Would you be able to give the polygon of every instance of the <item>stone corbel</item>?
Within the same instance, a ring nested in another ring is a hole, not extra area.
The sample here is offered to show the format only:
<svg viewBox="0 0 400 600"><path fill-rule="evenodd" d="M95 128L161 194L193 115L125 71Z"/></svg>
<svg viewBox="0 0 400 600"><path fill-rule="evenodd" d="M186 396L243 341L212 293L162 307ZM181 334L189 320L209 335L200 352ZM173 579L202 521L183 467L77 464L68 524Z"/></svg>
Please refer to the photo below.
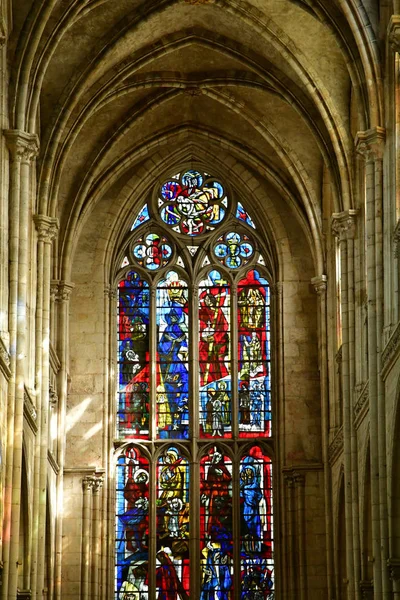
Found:
<svg viewBox="0 0 400 600"><path fill-rule="evenodd" d="M386 131L384 128L377 126L378 127L368 130L358 132L355 139L355 150L357 154L363 157L366 161L375 160L382 160L383 156L386 137Z"/></svg>
<svg viewBox="0 0 400 600"><path fill-rule="evenodd" d="M50 287L50 293L53 298L58 302L66 302L68 301L73 290L76 284L72 283L69 283L65 281L57 280L52 280Z"/></svg>
<svg viewBox="0 0 400 600"><path fill-rule="evenodd" d="M10 152L12 161L26 163L30 163L37 155L39 151L39 139L37 135L28 133L21 130L4 130L4 135L6 139L8 148Z"/></svg>
<svg viewBox="0 0 400 600"><path fill-rule="evenodd" d="M52 218L45 215L40 215L38 214L33 217L37 231L38 235L38 240L47 243L51 243L56 237L58 233L59 227L59 222L57 218Z"/></svg>
<svg viewBox="0 0 400 600"><path fill-rule="evenodd" d="M320 276L318 276L311 279L311 283L314 287L315 290L319 297L320 296L326 293L327 289L327 276L323 274Z"/></svg>
<svg viewBox="0 0 400 600"><path fill-rule="evenodd" d="M341 241L349 239L354 239L356 232L356 220L358 213L358 209L351 209L338 213L333 213L331 222L332 230L333 235Z"/></svg>
<svg viewBox="0 0 400 600"><path fill-rule="evenodd" d="M389 22L387 33L388 41L389 45L393 52L400 52L400 15L392 15Z"/></svg>

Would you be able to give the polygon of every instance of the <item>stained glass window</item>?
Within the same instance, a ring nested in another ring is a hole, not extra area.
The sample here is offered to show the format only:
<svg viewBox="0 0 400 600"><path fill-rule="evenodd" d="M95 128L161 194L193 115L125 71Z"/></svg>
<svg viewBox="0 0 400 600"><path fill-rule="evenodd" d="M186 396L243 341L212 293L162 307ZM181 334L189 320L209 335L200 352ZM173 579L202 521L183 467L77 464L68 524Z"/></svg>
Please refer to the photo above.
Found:
<svg viewBox="0 0 400 600"><path fill-rule="evenodd" d="M137 215L130 237L120 254L125 257L118 278L118 355L116 416L117 436L121 445L116 465L115 572L115 600L242 600L274 598L272 467L269 448L272 442L271 403L270 297L265 258L260 253L260 241L252 220L241 203L231 201L224 184L211 175L193 169L171 176Z"/></svg>

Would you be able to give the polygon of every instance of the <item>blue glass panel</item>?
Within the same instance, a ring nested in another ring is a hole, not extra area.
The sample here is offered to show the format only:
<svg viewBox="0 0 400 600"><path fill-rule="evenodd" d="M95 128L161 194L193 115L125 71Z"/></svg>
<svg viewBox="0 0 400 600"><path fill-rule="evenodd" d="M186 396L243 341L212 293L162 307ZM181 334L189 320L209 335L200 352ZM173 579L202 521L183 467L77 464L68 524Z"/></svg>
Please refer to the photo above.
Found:
<svg viewBox="0 0 400 600"><path fill-rule="evenodd" d="M257 598L274 598L273 526L272 503L272 468L270 459L264 455L259 447L253 447L245 457L241 460L239 477L240 481L240 508L241 520L240 524L241 584L241 600L253 600Z"/></svg>
<svg viewBox="0 0 400 600"><path fill-rule="evenodd" d="M150 219L149 213L148 206L149 205L145 204L139 213L135 220L131 229L132 230L133 230Z"/></svg>
<svg viewBox="0 0 400 600"><path fill-rule="evenodd" d="M189 341L188 318L188 291L186 282L174 271L170 271L157 287L157 421L158 437L166 439L189 438L189 380L188 357Z"/></svg>
<svg viewBox="0 0 400 600"><path fill-rule="evenodd" d="M237 205L236 218L246 223L250 226L255 229L255 227L254 223L251 218L245 210L243 206L239 201Z"/></svg>

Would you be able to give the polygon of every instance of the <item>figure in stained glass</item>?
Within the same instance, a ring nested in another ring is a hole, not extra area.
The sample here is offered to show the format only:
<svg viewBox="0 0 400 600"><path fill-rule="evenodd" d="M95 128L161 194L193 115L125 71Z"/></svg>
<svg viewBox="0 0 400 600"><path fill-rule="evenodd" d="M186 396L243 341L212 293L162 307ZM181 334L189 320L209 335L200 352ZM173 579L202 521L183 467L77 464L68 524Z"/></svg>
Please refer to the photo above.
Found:
<svg viewBox="0 0 400 600"><path fill-rule="evenodd" d="M203 175L197 171L192 170L184 173L181 177L179 183L175 180L166 182L161 189L161 198L160 215L164 223L178 231L190 236L196 236L214 229L223 219L225 215L224 192L222 185L218 182L209 179L205 181Z"/></svg>
<svg viewBox="0 0 400 600"><path fill-rule="evenodd" d="M239 391L239 429L241 437L251 436L253 432L258 431L270 436L269 388L270 384L269 369L269 290L267 281L263 278L257 270L250 270L244 279L240 280L238 286L238 345L239 367L238 387Z"/></svg>
<svg viewBox="0 0 400 600"><path fill-rule="evenodd" d="M255 598L273 598L273 572L271 508L272 504L271 489L271 460L264 456L260 448L254 446L247 455L242 458L240 470L241 535L241 600L249 600Z"/></svg>
<svg viewBox="0 0 400 600"><path fill-rule="evenodd" d="M143 266L152 271L156 270L163 266L167 265L172 254L172 248L165 237L154 233L150 233L143 238L139 238L133 246L133 256L140 266Z"/></svg>
<svg viewBox="0 0 400 600"><path fill-rule="evenodd" d="M188 437L188 395L189 391L188 360L188 323L187 286L185 282L180 280L178 274L171 271L158 287L158 328L159 332L158 353L159 367L157 392L158 406L158 428L160 437L181 438Z"/></svg>
<svg viewBox="0 0 400 600"><path fill-rule="evenodd" d="M179 600L189 600L189 596L184 587L177 573L174 563L171 559L171 551L169 547L165 547L157 552L156 586L158 591L157 600Z"/></svg>
<svg viewBox="0 0 400 600"><path fill-rule="evenodd" d="M117 492L116 546L117 564L116 574L118 595L118 599L134 597L147 600L148 543L149 533L149 468L148 461L142 457L138 450L130 447L119 460L117 468L117 479L118 483Z"/></svg>
<svg viewBox="0 0 400 600"><path fill-rule="evenodd" d="M120 434L143 437L147 437L149 433L149 372L148 368L149 358L149 328L150 300L148 283L142 279L138 273L133 271L128 273L119 286L119 417L118 426Z"/></svg>

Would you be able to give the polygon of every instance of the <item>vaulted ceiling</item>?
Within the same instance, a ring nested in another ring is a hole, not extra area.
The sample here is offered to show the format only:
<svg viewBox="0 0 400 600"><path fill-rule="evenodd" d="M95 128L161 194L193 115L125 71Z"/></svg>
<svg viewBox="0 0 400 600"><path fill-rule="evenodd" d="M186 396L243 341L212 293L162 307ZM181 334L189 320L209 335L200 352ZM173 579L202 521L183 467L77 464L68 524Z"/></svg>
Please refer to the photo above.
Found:
<svg viewBox="0 0 400 600"><path fill-rule="evenodd" d="M80 228L102 203L112 215L102 226L117 231L116 221L140 204L147 190L169 172L185 164L211 165L216 174L244 187L244 196L255 196L268 199L269 211L281 212L288 207L317 248L322 233L322 186L328 182L336 212L352 205L354 132L383 123L379 84L376 2L369 2L369 12L365 12L361 2L351 0L13 0L13 26L10 39L11 89L9 101L12 127L39 134L40 142L38 165L38 211L61 219L59 251L61 263L72 249Z"/></svg>

